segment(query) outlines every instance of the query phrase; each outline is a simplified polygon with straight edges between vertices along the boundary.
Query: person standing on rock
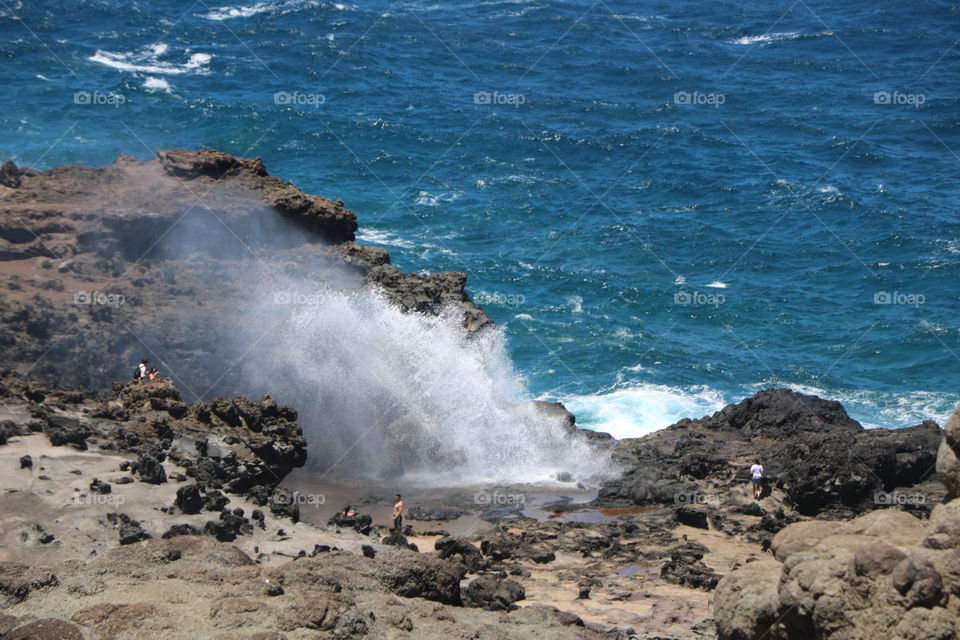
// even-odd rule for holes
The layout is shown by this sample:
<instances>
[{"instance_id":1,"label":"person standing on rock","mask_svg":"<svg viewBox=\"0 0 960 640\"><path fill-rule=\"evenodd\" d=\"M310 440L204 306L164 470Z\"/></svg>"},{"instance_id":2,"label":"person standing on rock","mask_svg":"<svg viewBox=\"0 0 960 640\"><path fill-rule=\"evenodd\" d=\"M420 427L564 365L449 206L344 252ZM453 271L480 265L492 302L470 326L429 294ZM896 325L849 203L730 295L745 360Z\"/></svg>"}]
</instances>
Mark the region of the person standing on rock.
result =
<instances>
[{"instance_id":1,"label":"person standing on rock","mask_svg":"<svg viewBox=\"0 0 960 640\"><path fill-rule=\"evenodd\" d=\"M400 494L396 494L393 509L393 530L399 533L402 529L402 525L404 505Z\"/></svg>"},{"instance_id":2,"label":"person standing on rock","mask_svg":"<svg viewBox=\"0 0 960 640\"><path fill-rule=\"evenodd\" d=\"M763 478L764 470L758 459L756 459L750 469L752 486L754 499L757 500L761 499L763 488Z\"/></svg>"},{"instance_id":3,"label":"person standing on rock","mask_svg":"<svg viewBox=\"0 0 960 640\"><path fill-rule=\"evenodd\" d=\"M143 380L147 378L148 369L147 368L148 359L144 358L139 365L137 373L138 374L134 376L136 380Z\"/></svg>"}]
</instances>

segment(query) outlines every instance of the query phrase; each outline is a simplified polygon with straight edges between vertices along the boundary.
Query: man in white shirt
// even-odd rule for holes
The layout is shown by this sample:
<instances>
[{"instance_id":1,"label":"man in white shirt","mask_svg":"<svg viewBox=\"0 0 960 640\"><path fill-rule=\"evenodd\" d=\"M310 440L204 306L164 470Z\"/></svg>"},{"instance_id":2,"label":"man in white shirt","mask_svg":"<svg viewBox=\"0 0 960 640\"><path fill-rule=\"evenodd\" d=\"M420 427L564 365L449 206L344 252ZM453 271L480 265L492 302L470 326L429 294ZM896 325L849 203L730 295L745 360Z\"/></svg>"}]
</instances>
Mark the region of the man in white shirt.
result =
<instances>
[{"instance_id":1,"label":"man in white shirt","mask_svg":"<svg viewBox=\"0 0 960 640\"><path fill-rule=\"evenodd\" d=\"M750 469L751 475L751 479L754 499L757 500L761 499L763 488L763 476L764 470L758 459L756 459Z\"/></svg>"}]
</instances>

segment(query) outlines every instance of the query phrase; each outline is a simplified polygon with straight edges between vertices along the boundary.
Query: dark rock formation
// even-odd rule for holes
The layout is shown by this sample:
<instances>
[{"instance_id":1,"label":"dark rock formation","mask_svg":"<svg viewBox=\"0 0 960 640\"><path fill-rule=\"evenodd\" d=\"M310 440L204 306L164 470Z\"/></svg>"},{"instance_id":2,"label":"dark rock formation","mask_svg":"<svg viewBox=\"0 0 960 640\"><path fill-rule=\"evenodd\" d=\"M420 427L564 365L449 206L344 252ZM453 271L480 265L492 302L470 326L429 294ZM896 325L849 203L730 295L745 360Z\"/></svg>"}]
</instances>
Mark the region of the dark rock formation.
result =
<instances>
[{"instance_id":1,"label":"dark rock formation","mask_svg":"<svg viewBox=\"0 0 960 640\"><path fill-rule=\"evenodd\" d=\"M703 555L710 550L697 543L687 542L671 550L669 561L661 567L661 576L668 581L685 586L709 591L714 589L719 581L721 576L702 562Z\"/></svg>"},{"instance_id":2,"label":"dark rock formation","mask_svg":"<svg viewBox=\"0 0 960 640\"><path fill-rule=\"evenodd\" d=\"M791 506L805 516L829 511L835 517L850 516L881 506L884 494L923 483L932 485L931 504L940 490L930 480L942 431L932 421L905 429L865 429L848 416L840 404L785 389L769 389L699 420L684 419L665 429L638 439L623 440L614 448L614 455L626 469L624 475L602 487L595 504L609 506L669 504L689 505L716 497L717 491L726 494L730 488L749 483L749 465L758 457L765 468L767 488L782 488Z\"/></svg>"},{"instance_id":3,"label":"dark rock formation","mask_svg":"<svg viewBox=\"0 0 960 640\"><path fill-rule=\"evenodd\" d=\"M748 563L725 576L716 587L713 608L720 640L736 640L763 637L779 640L862 638L886 638L897 640L925 638L946 640L960 636L957 612L960 602L960 500L955 498L934 507L927 522L905 512L883 508L845 522L813 520L791 524L776 534L771 545L775 560ZM949 490L953 468L949 460L939 459L940 469ZM957 425L959 412L952 417L950 425ZM914 457L906 446L908 460Z\"/></svg>"}]
</instances>

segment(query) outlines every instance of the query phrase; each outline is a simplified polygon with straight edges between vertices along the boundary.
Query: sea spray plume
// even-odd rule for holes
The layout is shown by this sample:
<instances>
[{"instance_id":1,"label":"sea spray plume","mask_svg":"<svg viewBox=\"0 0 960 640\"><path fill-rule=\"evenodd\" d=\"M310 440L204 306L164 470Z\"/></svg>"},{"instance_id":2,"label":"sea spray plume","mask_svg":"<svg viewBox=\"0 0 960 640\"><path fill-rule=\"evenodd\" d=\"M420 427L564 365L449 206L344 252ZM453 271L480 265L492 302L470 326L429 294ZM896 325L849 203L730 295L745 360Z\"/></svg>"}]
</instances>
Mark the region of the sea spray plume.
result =
<instances>
[{"instance_id":1,"label":"sea spray plume","mask_svg":"<svg viewBox=\"0 0 960 640\"><path fill-rule=\"evenodd\" d=\"M607 474L607 458L571 434L557 419L535 410L510 360L501 331L492 329L468 335L462 327L462 312L451 306L436 315L404 312L358 272L326 252L327 245L228 184L207 192L202 208L187 215L159 252L167 258L184 257L211 284L224 276L222 266L239 261L247 266L228 270L248 288L241 304L231 309L220 330L219 348L229 362L227 375L215 384L217 394L272 394L298 408L309 446L309 463L322 474L338 465L337 471L426 482L442 479L447 485L492 480L505 481L540 480L563 470L584 481ZM183 309L184 321L190 321L190 309Z\"/></svg>"},{"instance_id":2,"label":"sea spray plume","mask_svg":"<svg viewBox=\"0 0 960 640\"><path fill-rule=\"evenodd\" d=\"M251 307L245 323L258 343L254 356L245 361L240 375L252 388L272 388L286 402L297 405L309 445L309 465L322 474L336 465L338 473L395 477L403 475L406 482L468 484L477 482L542 480L564 470L585 481L608 473L607 459L527 402L521 379L513 369L500 330L488 330L472 338L465 333L452 309L435 316L403 312L375 290L332 287L308 289L300 282L287 281L277 290L277 281L259 291L260 303Z\"/></svg>"}]
</instances>

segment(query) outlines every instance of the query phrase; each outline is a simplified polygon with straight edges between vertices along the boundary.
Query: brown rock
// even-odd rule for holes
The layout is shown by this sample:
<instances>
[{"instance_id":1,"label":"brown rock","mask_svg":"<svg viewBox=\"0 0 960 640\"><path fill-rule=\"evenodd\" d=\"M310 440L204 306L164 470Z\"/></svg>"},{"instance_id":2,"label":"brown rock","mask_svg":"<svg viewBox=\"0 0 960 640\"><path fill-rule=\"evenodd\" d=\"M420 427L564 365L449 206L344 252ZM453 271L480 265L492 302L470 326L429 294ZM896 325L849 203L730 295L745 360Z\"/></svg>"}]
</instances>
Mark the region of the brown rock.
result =
<instances>
[{"instance_id":1,"label":"brown rock","mask_svg":"<svg viewBox=\"0 0 960 640\"><path fill-rule=\"evenodd\" d=\"M3 635L0 640L84 640L84 636L77 626L68 622L54 618L44 618L17 628Z\"/></svg>"}]
</instances>

